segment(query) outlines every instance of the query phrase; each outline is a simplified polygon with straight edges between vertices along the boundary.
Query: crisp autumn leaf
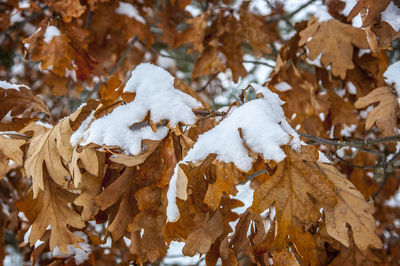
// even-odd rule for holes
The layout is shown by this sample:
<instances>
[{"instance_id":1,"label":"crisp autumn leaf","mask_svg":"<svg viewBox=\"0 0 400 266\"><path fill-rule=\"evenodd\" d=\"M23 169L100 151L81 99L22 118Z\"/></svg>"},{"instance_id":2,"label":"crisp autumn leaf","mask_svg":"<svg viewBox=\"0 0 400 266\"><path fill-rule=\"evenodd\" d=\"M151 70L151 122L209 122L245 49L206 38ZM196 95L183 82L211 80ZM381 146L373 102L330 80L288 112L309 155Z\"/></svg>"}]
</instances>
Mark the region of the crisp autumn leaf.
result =
<instances>
[{"instance_id":1,"label":"crisp autumn leaf","mask_svg":"<svg viewBox=\"0 0 400 266\"><path fill-rule=\"evenodd\" d=\"M86 6L81 5L79 0L62 0L64 1L59 1L54 4L53 5L54 10L57 12L61 13L62 17L65 22L70 22L72 18L76 18L81 16L85 11L86 10Z\"/></svg>"},{"instance_id":2,"label":"crisp autumn leaf","mask_svg":"<svg viewBox=\"0 0 400 266\"><path fill-rule=\"evenodd\" d=\"M217 161L216 178L215 183L209 185L206 194L204 198L204 202L211 207L214 211L218 208L223 193L226 193L228 195L235 195L237 192L235 185L239 183L239 181L235 172L235 166L232 164L224 164ZM236 169L236 173L238 172Z\"/></svg>"},{"instance_id":3,"label":"crisp autumn leaf","mask_svg":"<svg viewBox=\"0 0 400 266\"><path fill-rule=\"evenodd\" d=\"M51 71L60 76L64 76L67 70L71 70L74 68L72 62L75 57L75 53L73 49L70 45L71 40L64 34L61 34L52 38L49 43L42 41L39 45L37 51L33 52L32 59L35 61L41 61L41 67L43 70L52 67Z\"/></svg>"},{"instance_id":4,"label":"crisp autumn leaf","mask_svg":"<svg viewBox=\"0 0 400 266\"><path fill-rule=\"evenodd\" d=\"M333 74L345 79L347 70L354 69L354 64L352 60L353 56L353 45L363 49L368 49L369 45L367 40L365 31L363 30L341 22L335 19L321 22L314 18L309 20L307 27L299 33L301 37L299 44L301 46L305 45L309 51L309 60L315 60L321 53L321 64L325 67L331 65Z\"/></svg>"},{"instance_id":5,"label":"crisp autumn leaf","mask_svg":"<svg viewBox=\"0 0 400 266\"><path fill-rule=\"evenodd\" d=\"M21 146L25 144L26 140L17 136L4 135L0 135L0 150L4 155L7 159L11 159L16 165L17 166L22 166L23 164L23 159L24 153L21 149Z\"/></svg>"},{"instance_id":6,"label":"crisp autumn leaf","mask_svg":"<svg viewBox=\"0 0 400 266\"><path fill-rule=\"evenodd\" d=\"M287 265L294 266L300 265L295 258L291 252L287 249L283 249L282 251L278 252L274 252L272 255L274 265L279 265L279 266L283 265Z\"/></svg>"},{"instance_id":7,"label":"crisp autumn leaf","mask_svg":"<svg viewBox=\"0 0 400 266\"><path fill-rule=\"evenodd\" d=\"M339 241L348 248L350 244L347 225L351 226L355 244L363 253L367 252L368 246L377 249L382 248L382 242L375 232L375 220L372 215L374 212L373 201L366 202L362 194L332 165L318 163L318 166L324 174L335 186L337 195L337 203L335 207L324 209L326 221L326 226L328 234Z\"/></svg>"},{"instance_id":8,"label":"crisp autumn leaf","mask_svg":"<svg viewBox=\"0 0 400 266\"><path fill-rule=\"evenodd\" d=\"M44 179L45 171L47 171L52 180L62 187L66 187L68 182L68 178L70 174L66 167L72 156L72 147L69 141L72 131L69 124L69 119L66 118L58 124L52 127L47 127L32 123L26 127L21 131L25 132L34 131L34 136L29 141L29 147L27 151L24 166L25 167L27 176L32 178L33 184L33 192L34 198L36 198L40 190L44 190Z\"/></svg>"},{"instance_id":9,"label":"crisp autumn leaf","mask_svg":"<svg viewBox=\"0 0 400 266\"><path fill-rule=\"evenodd\" d=\"M97 213L98 209L96 205L95 200L96 196L100 194L102 190L102 178L98 176L93 175L87 172L82 175L82 183L80 186L82 191L78 197L74 200L74 204L78 206L82 206L83 208L81 215L83 221L88 221Z\"/></svg>"},{"instance_id":10,"label":"crisp autumn leaf","mask_svg":"<svg viewBox=\"0 0 400 266\"><path fill-rule=\"evenodd\" d=\"M319 210L321 205L325 208L333 208L336 203L336 198L334 185L320 171L316 163L318 156L317 151L312 147L303 146L300 155L286 146L286 154L287 158L277 165L275 173L259 186L255 188L252 209L259 214L274 204L275 205L277 224L277 233L276 237L279 242L284 241L288 235L294 234L296 226L303 225L308 226L317 221L322 216Z\"/></svg>"},{"instance_id":11,"label":"crisp autumn leaf","mask_svg":"<svg viewBox=\"0 0 400 266\"><path fill-rule=\"evenodd\" d=\"M397 123L397 117L399 109L398 102L397 98L393 92L392 88L385 86L386 87L381 87L374 90L367 95L358 99L354 105L357 108L364 108L374 103L379 102L379 104L367 115L365 128L368 130L375 124L381 130L383 135L393 135L394 129Z\"/></svg>"},{"instance_id":12,"label":"crisp autumn leaf","mask_svg":"<svg viewBox=\"0 0 400 266\"><path fill-rule=\"evenodd\" d=\"M392 1L388 0L375 1L373 0L361 0L357 2L357 3L353 8L349 14L347 18L348 21L351 21L357 14L362 13L367 13L366 16L364 14L363 21L363 27L367 27L375 23L380 17L380 13L385 10L390 3Z\"/></svg>"},{"instance_id":13,"label":"crisp autumn leaf","mask_svg":"<svg viewBox=\"0 0 400 266\"><path fill-rule=\"evenodd\" d=\"M153 263L158 259L164 257L167 251L167 247L164 241L161 233L162 231L162 227L165 222L165 216L162 215L158 216L154 216L144 212L141 212L134 218L132 224L130 224L128 230L131 234L131 244L130 249L131 253L137 255L140 259L137 261L145 262L148 260Z\"/></svg>"},{"instance_id":14,"label":"crisp autumn leaf","mask_svg":"<svg viewBox=\"0 0 400 266\"><path fill-rule=\"evenodd\" d=\"M197 60L194 65L193 72L192 74L194 78L196 77L214 74L218 72L221 72L225 70L225 67L222 61L219 57L217 48L210 46L205 49Z\"/></svg>"},{"instance_id":15,"label":"crisp autumn leaf","mask_svg":"<svg viewBox=\"0 0 400 266\"><path fill-rule=\"evenodd\" d=\"M97 176L102 176L102 168L104 161L103 157L104 155L92 148L83 148L81 151L78 147L74 147L72 153L71 160L68 165L69 170L74 183L75 187L78 188L83 179L83 175L81 169L82 167L86 171L92 175Z\"/></svg>"},{"instance_id":16,"label":"crisp autumn leaf","mask_svg":"<svg viewBox=\"0 0 400 266\"><path fill-rule=\"evenodd\" d=\"M199 216L198 229L194 230L187 238L185 241L185 245L182 251L184 255L193 256L198 252L202 254L206 253L217 238L222 234L223 230L223 225L221 213L217 210L210 220L208 214L204 214Z\"/></svg>"},{"instance_id":17,"label":"crisp autumn leaf","mask_svg":"<svg viewBox=\"0 0 400 266\"><path fill-rule=\"evenodd\" d=\"M32 91L27 86L23 85L16 85L12 84L2 81L0 84L0 106L3 106L0 110L0 129L4 131L18 131L23 127L29 122L33 120L31 119L38 116L34 113L43 113L47 115L51 115L44 101L39 97L34 95ZM4 119L7 114L9 114L11 118L10 121L4 121Z\"/></svg>"},{"instance_id":18,"label":"crisp autumn leaf","mask_svg":"<svg viewBox=\"0 0 400 266\"><path fill-rule=\"evenodd\" d=\"M205 31L205 29L207 25L207 18L208 20L207 14L203 13L200 16L187 20L187 23L191 24L191 26L179 34L177 38L177 42L175 44L176 47L186 43L190 43L192 44L195 51L202 52L204 47L203 46L203 42Z\"/></svg>"},{"instance_id":19,"label":"crisp autumn leaf","mask_svg":"<svg viewBox=\"0 0 400 266\"><path fill-rule=\"evenodd\" d=\"M116 212L115 216L108 226L108 230L112 233L112 239L117 240L123 236L125 232L127 227L131 222L134 216L137 211L136 205L134 204L135 200L133 196L134 190L134 185L133 181L135 169L131 167L127 167L120 176L112 184L105 188L103 192L97 196L95 200L97 204L101 210L105 210L116 204Z\"/></svg>"},{"instance_id":20,"label":"crisp autumn leaf","mask_svg":"<svg viewBox=\"0 0 400 266\"><path fill-rule=\"evenodd\" d=\"M43 185L43 190L35 198L32 190L21 200L16 204L20 211L24 212L26 216L32 223L32 228L28 240L32 247L45 233L49 225L50 227L50 237L49 244L51 251L57 246L63 254L68 254L68 245L77 245L82 240L70 230L69 226L76 228L84 228L85 224L82 220L80 215L67 205L71 204L76 196L68 191L61 188L46 174Z\"/></svg>"}]
</instances>

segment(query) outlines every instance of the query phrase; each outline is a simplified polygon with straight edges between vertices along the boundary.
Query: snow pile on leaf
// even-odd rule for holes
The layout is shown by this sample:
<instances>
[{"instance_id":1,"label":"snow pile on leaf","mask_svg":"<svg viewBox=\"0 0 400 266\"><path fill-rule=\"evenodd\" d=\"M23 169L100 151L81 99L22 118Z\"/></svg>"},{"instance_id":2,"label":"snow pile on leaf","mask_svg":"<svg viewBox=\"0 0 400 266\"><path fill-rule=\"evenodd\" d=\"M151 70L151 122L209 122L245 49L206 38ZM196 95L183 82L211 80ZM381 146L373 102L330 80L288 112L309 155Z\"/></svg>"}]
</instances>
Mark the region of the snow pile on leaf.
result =
<instances>
[{"instance_id":1,"label":"snow pile on leaf","mask_svg":"<svg viewBox=\"0 0 400 266\"><path fill-rule=\"evenodd\" d=\"M400 95L400 75L399 77L400 69L400 61L398 61L388 67L386 71L384 72L384 76L386 80L386 81L389 85L393 85L396 90L398 95Z\"/></svg>"},{"instance_id":2,"label":"snow pile on leaf","mask_svg":"<svg viewBox=\"0 0 400 266\"><path fill-rule=\"evenodd\" d=\"M174 88L174 78L165 70L157 66L147 63L142 63L132 72L123 92L129 92L136 93L134 100L126 105L122 105L116 108L109 114L96 120L89 126L87 130L77 130L74 134L71 139L79 139L84 138L80 145L86 145L90 143L111 146L118 146L124 149L127 154L134 155L139 154L142 150L142 140L161 140L168 134L169 128L174 128L180 123L187 125L191 125L195 123L195 116L192 109L201 107L200 103L190 96ZM150 124L151 123L156 124L161 123L154 132ZM150 123L145 121L147 114L150 114ZM168 121L167 127L161 124Z\"/></svg>"},{"instance_id":3,"label":"snow pile on leaf","mask_svg":"<svg viewBox=\"0 0 400 266\"><path fill-rule=\"evenodd\" d=\"M203 134L199 136L198 140L183 159L180 163L203 161L209 154L217 154L216 159L224 163L232 163L243 172L247 172L251 170L254 158L249 155L248 149L263 156L264 160L272 160L279 162L285 158L285 154L280 147L291 142L292 148L298 150L300 146L299 136L297 134L286 121L281 105L285 103L280 99L278 95L263 87L257 84L251 83L257 94L262 94L263 98L255 99L244 104L235 109L223 120L215 127ZM179 163L172 177L167 195L168 199L167 215L169 221L176 221L179 216L179 211L176 204L178 174L179 168Z\"/></svg>"}]
</instances>

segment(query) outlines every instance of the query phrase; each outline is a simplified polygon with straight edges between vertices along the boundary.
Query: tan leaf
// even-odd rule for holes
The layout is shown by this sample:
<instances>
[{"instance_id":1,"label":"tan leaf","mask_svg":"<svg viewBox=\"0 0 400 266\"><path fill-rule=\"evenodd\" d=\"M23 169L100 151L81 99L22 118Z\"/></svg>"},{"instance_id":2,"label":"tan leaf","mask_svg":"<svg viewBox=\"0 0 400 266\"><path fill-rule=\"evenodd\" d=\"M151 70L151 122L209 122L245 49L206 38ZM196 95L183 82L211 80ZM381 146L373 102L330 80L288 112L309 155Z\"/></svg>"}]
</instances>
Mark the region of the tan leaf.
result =
<instances>
[{"instance_id":1,"label":"tan leaf","mask_svg":"<svg viewBox=\"0 0 400 266\"><path fill-rule=\"evenodd\" d=\"M284 241L287 235L295 234L295 228L300 224L305 225L309 225L316 222L321 216L320 211L321 206L331 208L336 204L336 197L333 184L321 173L316 161L318 157L317 151L312 146L303 146L300 155L286 146L286 154L287 158L277 165L277 168L274 174L258 187L254 188L254 194L252 208L255 212L260 213L275 204L278 235L279 241Z\"/></svg>"},{"instance_id":2,"label":"tan leaf","mask_svg":"<svg viewBox=\"0 0 400 266\"><path fill-rule=\"evenodd\" d=\"M31 131L35 132L33 136L29 141L29 147L26 153L26 157L24 165L26 171L27 177L32 177L33 183L33 189L34 199L38 194L39 190L44 190L44 166L45 166L51 178L58 184L63 187L66 187L70 173L67 171L66 166L71 160L72 154L72 147L70 143L70 136L73 134L69 124L69 119L67 118L50 128L31 123L23 129L23 132Z\"/></svg>"},{"instance_id":3,"label":"tan leaf","mask_svg":"<svg viewBox=\"0 0 400 266\"><path fill-rule=\"evenodd\" d=\"M18 166L22 166L23 164L23 156L24 154L22 150L21 151L21 146L25 144L27 140L11 136L1 135L0 136L0 149L5 156L10 159Z\"/></svg>"},{"instance_id":4,"label":"tan leaf","mask_svg":"<svg viewBox=\"0 0 400 266\"><path fill-rule=\"evenodd\" d=\"M214 74L218 72L221 72L225 70L225 67L222 61L218 56L218 53L217 48L213 47L210 46L205 49L201 55L197 60L194 65L192 76L194 78L202 76Z\"/></svg>"},{"instance_id":5,"label":"tan leaf","mask_svg":"<svg viewBox=\"0 0 400 266\"><path fill-rule=\"evenodd\" d=\"M354 105L357 108L364 108L374 103L379 102L379 103L372 111L368 113L366 120L366 124L365 128L368 130L375 124L382 132L386 136L392 135L397 123L397 116L399 109L398 102L397 98L390 87L386 86L385 87L381 87L374 90L367 95L358 99Z\"/></svg>"},{"instance_id":6,"label":"tan leaf","mask_svg":"<svg viewBox=\"0 0 400 266\"><path fill-rule=\"evenodd\" d=\"M105 161L98 158L102 156L103 158L104 154L98 154L95 149L89 148L84 148L80 151L78 151L78 147L74 147L72 154L71 161L68 165L75 187L78 188L82 180L82 174L80 168L83 168L92 175L97 176L101 176L101 164ZM82 166L79 165L82 164Z\"/></svg>"},{"instance_id":7,"label":"tan leaf","mask_svg":"<svg viewBox=\"0 0 400 266\"><path fill-rule=\"evenodd\" d=\"M133 217L137 209L136 205L131 202L135 202L134 195L133 180L134 168L130 167L127 167L122 174L112 184L105 188L103 192L95 198L96 204L101 208L99 209L104 210L116 204L117 211L114 218L109 221L108 229L112 234L113 240L117 240L121 238L126 231L127 226L131 223Z\"/></svg>"},{"instance_id":8,"label":"tan leaf","mask_svg":"<svg viewBox=\"0 0 400 266\"><path fill-rule=\"evenodd\" d=\"M157 260L165 256L167 252L167 247L162 236L162 228L165 223L165 216L162 215L158 216L153 216L143 212L136 215L131 225L130 223L128 230L131 234L131 243L130 250L132 254L136 254L140 257L143 262L148 260L153 263Z\"/></svg>"},{"instance_id":9,"label":"tan leaf","mask_svg":"<svg viewBox=\"0 0 400 266\"><path fill-rule=\"evenodd\" d=\"M380 13L385 10L390 3L390 0L382 0L378 1L370 0L361 0L357 2L357 3L350 12L347 18L348 22L349 21L355 17L358 13L368 11L368 13L363 19L363 23L362 27L367 27L374 24L380 17Z\"/></svg>"},{"instance_id":10,"label":"tan leaf","mask_svg":"<svg viewBox=\"0 0 400 266\"><path fill-rule=\"evenodd\" d=\"M52 71L56 74L60 76L64 76L66 69L70 70L74 68L72 62L75 57L75 53L73 49L70 45L70 40L65 34L61 34L61 35L53 37L49 43L42 41L39 46L37 50L33 53L32 58L35 61L41 61L41 69L47 69L52 65Z\"/></svg>"},{"instance_id":11,"label":"tan leaf","mask_svg":"<svg viewBox=\"0 0 400 266\"><path fill-rule=\"evenodd\" d=\"M188 24L191 24L191 26L179 34L176 41L175 46L177 47L181 45L186 43L190 43L193 44L194 49L199 52L201 53L203 50L203 42L205 31L205 29L207 25L207 17L206 13L203 13L199 16L195 17L188 20L187 21Z\"/></svg>"},{"instance_id":12,"label":"tan leaf","mask_svg":"<svg viewBox=\"0 0 400 266\"><path fill-rule=\"evenodd\" d=\"M378 249L382 248L382 242L375 232L375 220L373 216L374 210L373 201L366 202L363 196L346 177L343 176L334 166L326 164L318 163L318 166L324 174L335 186L338 200L336 206L333 208L328 208L324 210L326 219L326 226L328 234L339 241L348 248L350 244L349 239L347 225L350 225L352 229L354 241L356 245L363 253L367 253L368 247L372 247Z\"/></svg>"},{"instance_id":13,"label":"tan leaf","mask_svg":"<svg viewBox=\"0 0 400 266\"><path fill-rule=\"evenodd\" d=\"M273 252L272 256L273 258L274 265L281 266L285 265L290 266L300 265L291 252L286 248L279 252Z\"/></svg>"},{"instance_id":14,"label":"tan leaf","mask_svg":"<svg viewBox=\"0 0 400 266\"><path fill-rule=\"evenodd\" d=\"M218 237L222 234L224 229L223 223L221 214L218 209L212 218L208 221L208 215L204 216L203 224L196 230L191 233L187 238L185 242L185 245L182 251L184 255L190 256L194 256L198 251L201 255L207 252Z\"/></svg>"},{"instance_id":15,"label":"tan leaf","mask_svg":"<svg viewBox=\"0 0 400 266\"><path fill-rule=\"evenodd\" d=\"M10 86L16 87L14 88L4 88L4 85L0 85L0 106L2 107L0 110L0 130L5 131L17 131L21 129L27 123L31 121L33 117L33 113L40 112L50 116L50 113L46 105L43 100L39 97L34 95L32 91L28 87L21 85L7 84ZM12 118L17 117L21 117L18 122L13 119L8 122L2 121L8 113Z\"/></svg>"},{"instance_id":16,"label":"tan leaf","mask_svg":"<svg viewBox=\"0 0 400 266\"><path fill-rule=\"evenodd\" d=\"M78 197L74 200L74 204L78 206L82 206L83 208L81 215L83 221L87 221L91 219L96 213L98 209L98 206L96 206L95 201L96 196L102 191L102 178L91 174L87 172L82 175L82 183L81 187L82 191Z\"/></svg>"},{"instance_id":17,"label":"tan leaf","mask_svg":"<svg viewBox=\"0 0 400 266\"><path fill-rule=\"evenodd\" d=\"M86 10L86 6L81 5L79 0L62 0L64 1L59 1L54 4L53 7L55 11L60 12L65 22L70 22L72 18L77 18L81 16L85 11Z\"/></svg>"},{"instance_id":18,"label":"tan leaf","mask_svg":"<svg viewBox=\"0 0 400 266\"><path fill-rule=\"evenodd\" d=\"M234 164L224 164L218 162L217 164L216 179L215 183L209 185L206 194L204 198L204 202L208 205L215 211L219 206L223 193L226 193L228 195L236 195L237 191L235 185L238 184L239 180L235 179L234 169Z\"/></svg>"},{"instance_id":19,"label":"tan leaf","mask_svg":"<svg viewBox=\"0 0 400 266\"><path fill-rule=\"evenodd\" d=\"M362 49L366 49L370 48L367 39L365 31L363 30L341 22L335 19L321 22L314 18L309 20L307 27L299 33L301 37L299 44L301 46L306 45L309 51L308 56L310 60L315 60L321 53L321 64L325 67L331 65L333 75L340 76L343 80L346 76L347 70L355 68L352 60L353 52L353 45Z\"/></svg>"},{"instance_id":20,"label":"tan leaf","mask_svg":"<svg viewBox=\"0 0 400 266\"><path fill-rule=\"evenodd\" d=\"M35 198L31 189L25 197L25 198L17 202L18 209L23 212L30 221L33 221L30 235L28 241L32 247L45 233L49 224L51 227L51 231L49 245L52 251L57 245L61 252L68 255L68 245L76 245L83 240L70 231L69 226L79 229L85 227L85 223L81 219L80 215L66 205L71 203L75 197L75 195L61 188L46 175L44 182L44 189Z\"/></svg>"}]
</instances>

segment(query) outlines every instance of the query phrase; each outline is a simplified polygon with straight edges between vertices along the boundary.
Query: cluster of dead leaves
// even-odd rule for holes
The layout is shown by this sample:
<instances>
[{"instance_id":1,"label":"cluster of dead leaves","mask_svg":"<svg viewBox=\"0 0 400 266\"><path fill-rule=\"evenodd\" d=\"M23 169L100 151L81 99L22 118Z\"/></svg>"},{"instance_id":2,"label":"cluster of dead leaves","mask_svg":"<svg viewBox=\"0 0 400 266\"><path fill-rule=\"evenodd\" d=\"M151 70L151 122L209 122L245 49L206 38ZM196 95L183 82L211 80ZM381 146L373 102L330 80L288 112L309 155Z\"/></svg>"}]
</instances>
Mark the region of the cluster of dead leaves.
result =
<instances>
[{"instance_id":1,"label":"cluster of dead leaves","mask_svg":"<svg viewBox=\"0 0 400 266\"><path fill-rule=\"evenodd\" d=\"M117 257L124 263L155 263L164 259L171 241L184 241L183 255L205 254L206 264L215 265L220 258L225 265L256 263L263 265L275 264L356 265L381 264L398 260L400 242L393 236L400 233L395 221L398 217L398 208L386 206L385 201L395 194L399 185L397 179L390 177L374 208L371 196L379 187L366 171L338 164L340 171L332 165L319 162L317 149L306 145L298 154L288 146L284 147L286 157L282 162L264 161L259 154L250 172L243 173L233 165L221 162L211 153L204 161L182 164L178 167L179 185L177 200L180 216L175 223L167 223L166 211L168 186L175 167L201 134L219 123L213 117L200 116L196 126L186 131L181 128L171 128L167 136L159 141L142 141L142 154L127 156L119 147L70 145L70 137L91 114L97 119L111 112L118 106L132 101L136 95L122 92L123 86L118 77L146 58L146 52L152 51L151 60L156 59L152 45L164 45L170 49L188 47L188 53L196 55L192 73L193 79L230 70L234 81L247 75L242 59L245 54L274 58L272 42L281 40L277 21L268 21L269 17L254 13L246 1L237 9L230 8L227 1L200 1L206 8L194 18L185 9L191 1L165 1L156 5L151 1L134 1L129 3L138 13L136 18L116 13L120 1L69 1L31 1L31 7L23 10L24 14L38 13L31 21L39 29L24 39L27 58L41 62L41 68L49 71L40 76L56 95L66 95L69 87L79 87L86 82L91 85L93 76L108 77L115 66L120 68L99 90L100 100L88 100L85 105L58 122L54 122L44 101L26 87L0 88L0 165L0 203L0 232L12 231L22 243L23 235L32 224L27 243L34 250L30 255L33 262L46 260L40 254L58 249L66 255L71 246L78 247L83 241L76 232L85 232L93 251L88 258L90 264L114 263ZM283 42L277 55L275 68L267 85L287 103L283 106L289 122L300 131L323 137L363 137L372 132L378 136L394 135L399 111L398 98L390 84L385 84L383 74L389 65L386 50L398 35L388 23L380 21L380 14L391 3L362 0L357 3L346 19L338 15L326 22L313 18L295 25L296 32L290 40ZM239 187L248 182L254 194L253 201L244 212L238 213L234 210L244 204L235 198ZM353 163L374 165L377 159L359 151L350 157ZM201 101L201 97L182 81L176 78L174 86ZM4 31L11 27L9 13L0 14L0 28ZM59 34L46 43L45 33L49 27L57 27ZM360 13L364 25L357 29L348 22ZM55 257L50 259L58 263L74 263L72 258ZM103 246L109 236L112 243L109 254ZM17 223L18 211L24 213L27 219ZM338 0L331 0L329 5L343 7ZM7 1L10 11L19 4ZM93 222L105 228L100 232L93 226ZM144 122L153 126L150 117L146 117ZM383 247L381 237L387 247L384 252L378 250ZM0 259L5 256L4 249L0 249ZM265 168L264 174L254 175ZM345 130L355 125L350 133ZM369 112L362 110L370 106Z\"/></svg>"}]
</instances>

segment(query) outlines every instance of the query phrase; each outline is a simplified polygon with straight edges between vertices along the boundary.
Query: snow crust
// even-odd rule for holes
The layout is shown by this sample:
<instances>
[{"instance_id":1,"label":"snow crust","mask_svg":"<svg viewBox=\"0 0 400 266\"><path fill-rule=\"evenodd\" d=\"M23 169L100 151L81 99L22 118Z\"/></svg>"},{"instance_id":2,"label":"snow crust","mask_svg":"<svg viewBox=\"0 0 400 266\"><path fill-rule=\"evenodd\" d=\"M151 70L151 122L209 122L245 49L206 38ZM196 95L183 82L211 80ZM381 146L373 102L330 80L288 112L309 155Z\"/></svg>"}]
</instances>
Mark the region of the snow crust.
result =
<instances>
[{"instance_id":1,"label":"snow crust","mask_svg":"<svg viewBox=\"0 0 400 266\"><path fill-rule=\"evenodd\" d=\"M283 81L283 82L278 83L274 85L274 88L279 91L284 92L292 89L292 88L288 83Z\"/></svg>"},{"instance_id":2,"label":"snow crust","mask_svg":"<svg viewBox=\"0 0 400 266\"><path fill-rule=\"evenodd\" d=\"M91 245L88 242L88 238L86 234L84 232L80 231L75 231L74 234L78 236L80 238L84 240L84 242L80 242L79 244L80 248L73 247L75 246L73 245L68 245L68 254L64 254L60 252L60 251L57 245L53 250L52 255L54 257L60 257L64 258L73 257L75 261L76 264L81 264L87 260L92 251Z\"/></svg>"},{"instance_id":3,"label":"snow crust","mask_svg":"<svg viewBox=\"0 0 400 266\"><path fill-rule=\"evenodd\" d=\"M116 13L121 15L125 15L131 18L133 18L140 22L144 24L146 24L145 20L143 18L139 13L137 9L131 4L126 2L120 2L118 7L115 11Z\"/></svg>"},{"instance_id":4,"label":"snow crust","mask_svg":"<svg viewBox=\"0 0 400 266\"><path fill-rule=\"evenodd\" d=\"M18 91L19 91L19 87L25 87L27 89L31 89L28 86L20 84L13 84L6 81L0 81L0 88L7 89L14 89Z\"/></svg>"},{"instance_id":5,"label":"snow crust","mask_svg":"<svg viewBox=\"0 0 400 266\"><path fill-rule=\"evenodd\" d=\"M250 171L252 167L253 158L249 156L246 146L253 152L261 154L265 160L281 161L286 157L280 146L290 142L293 149L298 150L301 145L299 137L295 131L286 121L281 105L285 103L280 99L278 95L272 92L268 89L252 82L251 86L255 89L256 93L262 93L264 98L250 101L240 106L234 110L223 120L218 125L198 137L197 141L180 163L203 161L210 154L216 154L219 161L226 163L234 163L237 168L244 172ZM176 194L177 166L171 179L169 189L167 193L168 204L167 209L167 218L169 222L176 221L179 216L179 212L176 202ZM240 136L239 129L242 131L242 137Z\"/></svg>"},{"instance_id":6,"label":"snow crust","mask_svg":"<svg viewBox=\"0 0 400 266\"><path fill-rule=\"evenodd\" d=\"M384 71L384 76L386 80L386 84L387 83L390 85L394 84L394 86L396 90L398 95L400 95L400 61L398 61L389 66L385 72Z\"/></svg>"},{"instance_id":7,"label":"snow crust","mask_svg":"<svg viewBox=\"0 0 400 266\"><path fill-rule=\"evenodd\" d=\"M45 32L44 35L44 41L47 43L49 43L53 38L61 35L61 33L59 29L55 26L50 25L50 26L47 27Z\"/></svg>"},{"instance_id":8,"label":"snow crust","mask_svg":"<svg viewBox=\"0 0 400 266\"><path fill-rule=\"evenodd\" d=\"M327 10L326 6L321 6L316 12L314 15L318 20L320 22L324 22L329 20L334 19L329 13Z\"/></svg>"},{"instance_id":9,"label":"snow crust","mask_svg":"<svg viewBox=\"0 0 400 266\"><path fill-rule=\"evenodd\" d=\"M393 29L397 32L400 30L400 8L399 8L391 1L386 10L381 13L381 20L386 22L391 25Z\"/></svg>"},{"instance_id":10,"label":"snow crust","mask_svg":"<svg viewBox=\"0 0 400 266\"><path fill-rule=\"evenodd\" d=\"M153 123L168 121L169 127L175 127L180 123L191 125L195 123L195 116L192 109L201 107L200 103L190 96L174 88L174 78L165 70L157 66L147 63L139 65L132 73L124 89L125 92L136 92L135 100L125 105L118 106L109 114L94 121L88 126L92 118L84 122L78 130L72 135L70 140L72 145L76 144L82 139L81 145L86 145L92 143L111 146L115 145L124 149L126 154L136 155L142 152L142 139L155 140L162 140L168 133L169 129L165 126L161 126L154 132L147 121L144 120L149 112Z\"/></svg>"}]
</instances>

